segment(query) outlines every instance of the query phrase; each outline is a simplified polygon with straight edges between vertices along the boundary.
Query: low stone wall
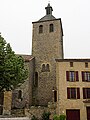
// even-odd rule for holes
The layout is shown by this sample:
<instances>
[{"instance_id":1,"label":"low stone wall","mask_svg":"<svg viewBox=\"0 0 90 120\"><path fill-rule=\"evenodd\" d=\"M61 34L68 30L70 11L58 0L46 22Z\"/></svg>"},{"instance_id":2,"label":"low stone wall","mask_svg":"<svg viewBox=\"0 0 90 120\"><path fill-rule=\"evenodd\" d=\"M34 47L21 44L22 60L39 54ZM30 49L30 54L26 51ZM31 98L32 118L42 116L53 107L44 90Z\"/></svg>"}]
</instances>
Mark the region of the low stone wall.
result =
<instances>
[{"instance_id":1,"label":"low stone wall","mask_svg":"<svg viewBox=\"0 0 90 120\"><path fill-rule=\"evenodd\" d=\"M40 119L41 119L43 113L46 112L50 112L51 113L50 118L51 120L53 117L56 113L56 112L55 108L41 107L42 106L35 107L33 106L29 109L25 109L25 116L30 117L28 118L32 118L33 115Z\"/></svg>"}]
</instances>

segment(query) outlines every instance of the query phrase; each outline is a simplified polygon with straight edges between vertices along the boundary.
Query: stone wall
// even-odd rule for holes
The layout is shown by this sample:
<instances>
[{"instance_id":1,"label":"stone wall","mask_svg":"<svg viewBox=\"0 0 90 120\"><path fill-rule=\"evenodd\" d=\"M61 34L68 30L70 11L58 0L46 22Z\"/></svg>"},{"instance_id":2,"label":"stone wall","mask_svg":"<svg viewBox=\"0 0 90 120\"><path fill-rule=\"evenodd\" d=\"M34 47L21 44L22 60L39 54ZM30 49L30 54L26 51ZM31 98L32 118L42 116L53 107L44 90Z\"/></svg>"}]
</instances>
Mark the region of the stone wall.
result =
<instances>
[{"instance_id":1,"label":"stone wall","mask_svg":"<svg viewBox=\"0 0 90 120\"><path fill-rule=\"evenodd\" d=\"M3 110L3 114L6 115L10 115L11 113L11 109L12 97L12 91L5 91L4 93L4 97Z\"/></svg>"},{"instance_id":2,"label":"stone wall","mask_svg":"<svg viewBox=\"0 0 90 120\"><path fill-rule=\"evenodd\" d=\"M32 118L33 115L38 118L41 119L43 113L46 112L50 112L51 113L50 118L51 119L53 119L53 117L56 113L56 112L55 108L43 107L39 106L37 107L33 106L29 109L25 109L25 115L30 118Z\"/></svg>"}]
</instances>

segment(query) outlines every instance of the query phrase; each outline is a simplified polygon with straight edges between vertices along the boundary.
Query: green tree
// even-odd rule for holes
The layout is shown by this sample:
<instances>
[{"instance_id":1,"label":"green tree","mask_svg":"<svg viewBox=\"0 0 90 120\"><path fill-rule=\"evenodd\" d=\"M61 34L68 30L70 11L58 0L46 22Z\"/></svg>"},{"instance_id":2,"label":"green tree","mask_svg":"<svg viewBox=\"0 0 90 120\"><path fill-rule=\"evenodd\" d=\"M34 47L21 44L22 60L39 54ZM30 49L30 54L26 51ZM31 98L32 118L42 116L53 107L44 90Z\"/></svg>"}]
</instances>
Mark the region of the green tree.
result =
<instances>
[{"instance_id":1,"label":"green tree","mask_svg":"<svg viewBox=\"0 0 90 120\"><path fill-rule=\"evenodd\" d=\"M20 56L15 55L14 51L12 51L12 49L9 43L6 43L6 42L2 36L0 34L0 92L4 90L8 91L14 89L23 83L24 83L25 79L28 77L28 72L26 68L25 70L24 63L24 59Z\"/></svg>"}]
</instances>

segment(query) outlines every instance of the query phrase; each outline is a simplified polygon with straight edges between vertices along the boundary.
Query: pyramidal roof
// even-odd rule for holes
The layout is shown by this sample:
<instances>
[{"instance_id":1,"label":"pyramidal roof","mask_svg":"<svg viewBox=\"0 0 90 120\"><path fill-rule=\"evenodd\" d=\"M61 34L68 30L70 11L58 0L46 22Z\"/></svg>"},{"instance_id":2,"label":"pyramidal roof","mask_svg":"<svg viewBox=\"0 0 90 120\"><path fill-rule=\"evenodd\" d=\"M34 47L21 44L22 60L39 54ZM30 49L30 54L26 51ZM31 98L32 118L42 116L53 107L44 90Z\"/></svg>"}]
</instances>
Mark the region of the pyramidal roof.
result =
<instances>
[{"instance_id":1,"label":"pyramidal roof","mask_svg":"<svg viewBox=\"0 0 90 120\"><path fill-rule=\"evenodd\" d=\"M46 11L46 15L39 20L40 21L51 20L56 19L52 14L53 9L52 6L51 7L49 2L46 8L45 6Z\"/></svg>"}]
</instances>

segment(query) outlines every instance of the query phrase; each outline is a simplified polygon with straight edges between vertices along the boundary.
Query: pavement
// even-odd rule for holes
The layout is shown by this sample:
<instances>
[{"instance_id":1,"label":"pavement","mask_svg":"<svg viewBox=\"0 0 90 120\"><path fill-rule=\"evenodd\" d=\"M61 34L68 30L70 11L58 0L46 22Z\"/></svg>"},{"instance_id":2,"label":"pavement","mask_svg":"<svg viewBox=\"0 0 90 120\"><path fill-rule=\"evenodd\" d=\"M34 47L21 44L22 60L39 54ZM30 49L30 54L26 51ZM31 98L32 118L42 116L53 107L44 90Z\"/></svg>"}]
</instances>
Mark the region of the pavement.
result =
<instances>
[{"instance_id":1,"label":"pavement","mask_svg":"<svg viewBox=\"0 0 90 120\"><path fill-rule=\"evenodd\" d=\"M13 118L0 118L0 120L30 120L30 118L26 117L17 117Z\"/></svg>"}]
</instances>

